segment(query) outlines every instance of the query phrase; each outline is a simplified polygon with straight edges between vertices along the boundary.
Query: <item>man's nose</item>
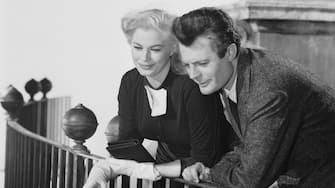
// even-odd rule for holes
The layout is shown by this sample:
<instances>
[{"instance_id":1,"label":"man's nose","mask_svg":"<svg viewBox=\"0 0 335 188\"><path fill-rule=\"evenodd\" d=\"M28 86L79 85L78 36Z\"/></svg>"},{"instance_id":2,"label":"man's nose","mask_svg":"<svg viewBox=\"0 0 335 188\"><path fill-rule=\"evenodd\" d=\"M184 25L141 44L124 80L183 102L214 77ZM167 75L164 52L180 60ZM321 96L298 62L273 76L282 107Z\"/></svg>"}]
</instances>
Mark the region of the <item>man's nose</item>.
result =
<instances>
[{"instance_id":1,"label":"man's nose","mask_svg":"<svg viewBox=\"0 0 335 188\"><path fill-rule=\"evenodd\" d=\"M192 65L189 69L188 73L190 78L192 79L196 79L196 78L200 76L198 75L200 75L198 70L196 69L198 68L193 67Z\"/></svg>"}]
</instances>

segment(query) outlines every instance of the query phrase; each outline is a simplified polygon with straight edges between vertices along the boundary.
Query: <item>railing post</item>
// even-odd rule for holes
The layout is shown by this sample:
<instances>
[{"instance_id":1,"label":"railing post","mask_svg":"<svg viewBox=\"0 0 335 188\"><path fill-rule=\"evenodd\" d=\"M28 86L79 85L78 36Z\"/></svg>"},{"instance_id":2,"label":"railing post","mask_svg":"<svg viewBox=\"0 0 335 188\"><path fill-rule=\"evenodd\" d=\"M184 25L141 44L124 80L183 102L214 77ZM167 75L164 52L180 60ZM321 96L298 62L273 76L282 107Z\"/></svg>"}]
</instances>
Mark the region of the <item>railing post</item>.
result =
<instances>
[{"instance_id":1,"label":"railing post","mask_svg":"<svg viewBox=\"0 0 335 188\"><path fill-rule=\"evenodd\" d=\"M66 112L63 121L63 129L66 135L72 139L74 140L75 144L73 147L74 150L79 152L82 153L88 154L90 153L86 146L83 143L95 133L98 123L95 115L92 111L81 104L80 104Z\"/></svg>"},{"instance_id":2,"label":"railing post","mask_svg":"<svg viewBox=\"0 0 335 188\"><path fill-rule=\"evenodd\" d=\"M18 174L14 174L16 171L18 167L16 163L15 163L17 158L19 157L19 152L15 153L15 150L18 145L15 145L16 142L15 137L16 136L14 132L7 128L6 145L5 168L5 187L8 188L13 186L15 182L22 183L22 182L18 180L23 180L21 179L14 179L15 175L19 175ZM18 119L18 115L23 106L24 101L22 95L16 88L11 85L9 85L6 89L0 101L2 106L6 111L8 115L8 120L15 121L19 120Z\"/></svg>"},{"instance_id":3,"label":"railing post","mask_svg":"<svg viewBox=\"0 0 335 188\"><path fill-rule=\"evenodd\" d=\"M63 130L67 136L74 140L75 144L72 148L77 152L87 154L91 153L84 144L85 140L91 137L95 133L98 123L95 115L92 111L81 104L78 104L77 106L71 109L65 113L63 121ZM84 175L86 170L90 170L90 167L84 164L84 160L80 157L76 157L72 160L75 160L73 164L67 164L75 168L73 172L67 171L68 172L66 176L72 181L73 179L70 177L75 177L74 180L76 181L73 185L73 187L81 187L84 183L85 179Z\"/></svg>"}]
</instances>

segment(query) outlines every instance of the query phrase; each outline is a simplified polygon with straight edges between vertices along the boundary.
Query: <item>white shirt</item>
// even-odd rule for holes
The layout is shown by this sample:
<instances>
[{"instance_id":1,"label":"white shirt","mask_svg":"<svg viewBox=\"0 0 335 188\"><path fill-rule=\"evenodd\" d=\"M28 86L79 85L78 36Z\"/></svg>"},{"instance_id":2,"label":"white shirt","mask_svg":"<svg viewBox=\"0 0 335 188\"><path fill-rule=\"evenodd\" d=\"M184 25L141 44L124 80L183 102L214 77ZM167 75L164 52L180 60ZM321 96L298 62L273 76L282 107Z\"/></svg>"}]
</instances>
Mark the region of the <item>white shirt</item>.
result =
<instances>
[{"instance_id":1,"label":"white shirt","mask_svg":"<svg viewBox=\"0 0 335 188\"><path fill-rule=\"evenodd\" d=\"M237 74L236 74L231 88L230 89L230 90L224 88L224 91L230 100L231 100L235 103L237 103L237 95L236 86L237 78ZM227 111L226 108L225 102L224 102L222 94L220 94L220 96L222 103L224 107L224 113L226 118L229 122L231 124L232 120L231 122L230 116L229 116Z\"/></svg>"},{"instance_id":2,"label":"white shirt","mask_svg":"<svg viewBox=\"0 0 335 188\"><path fill-rule=\"evenodd\" d=\"M151 110L151 116L153 117L165 114L167 109L167 90L163 88L156 90L151 88L147 85L144 86L147 94L147 96Z\"/></svg>"}]
</instances>

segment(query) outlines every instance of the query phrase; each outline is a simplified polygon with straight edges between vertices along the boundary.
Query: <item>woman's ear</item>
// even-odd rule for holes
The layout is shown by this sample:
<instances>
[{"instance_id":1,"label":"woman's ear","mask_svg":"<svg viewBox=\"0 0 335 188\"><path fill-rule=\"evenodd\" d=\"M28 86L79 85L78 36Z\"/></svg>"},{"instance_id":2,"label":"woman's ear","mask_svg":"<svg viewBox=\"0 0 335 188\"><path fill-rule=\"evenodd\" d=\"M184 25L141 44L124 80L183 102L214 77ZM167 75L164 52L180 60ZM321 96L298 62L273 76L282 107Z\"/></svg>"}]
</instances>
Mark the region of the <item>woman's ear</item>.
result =
<instances>
[{"instance_id":1,"label":"woman's ear","mask_svg":"<svg viewBox=\"0 0 335 188\"><path fill-rule=\"evenodd\" d=\"M226 55L228 56L228 60L231 61L233 61L235 58L237 54L237 47L235 43L230 44L227 48Z\"/></svg>"}]
</instances>

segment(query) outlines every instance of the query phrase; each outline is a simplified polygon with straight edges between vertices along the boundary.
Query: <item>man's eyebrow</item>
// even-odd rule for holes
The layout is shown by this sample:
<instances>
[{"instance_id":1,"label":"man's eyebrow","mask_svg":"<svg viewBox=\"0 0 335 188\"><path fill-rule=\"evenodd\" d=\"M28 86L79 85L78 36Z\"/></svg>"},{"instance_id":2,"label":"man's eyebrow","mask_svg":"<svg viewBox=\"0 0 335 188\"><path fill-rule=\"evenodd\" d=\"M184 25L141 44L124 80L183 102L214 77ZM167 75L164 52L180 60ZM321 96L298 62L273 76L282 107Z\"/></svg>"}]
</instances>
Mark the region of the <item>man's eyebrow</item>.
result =
<instances>
[{"instance_id":1,"label":"man's eyebrow","mask_svg":"<svg viewBox=\"0 0 335 188\"><path fill-rule=\"evenodd\" d=\"M206 59L201 59L203 60L199 60L191 62L189 63L191 64L197 64L207 62L210 60Z\"/></svg>"},{"instance_id":2,"label":"man's eyebrow","mask_svg":"<svg viewBox=\"0 0 335 188\"><path fill-rule=\"evenodd\" d=\"M204 60L199 60L195 61L185 62L181 60L180 61L182 65L193 64L199 64L210 61L207 59L202 59Z\"/></svg>"}]
</instances>

